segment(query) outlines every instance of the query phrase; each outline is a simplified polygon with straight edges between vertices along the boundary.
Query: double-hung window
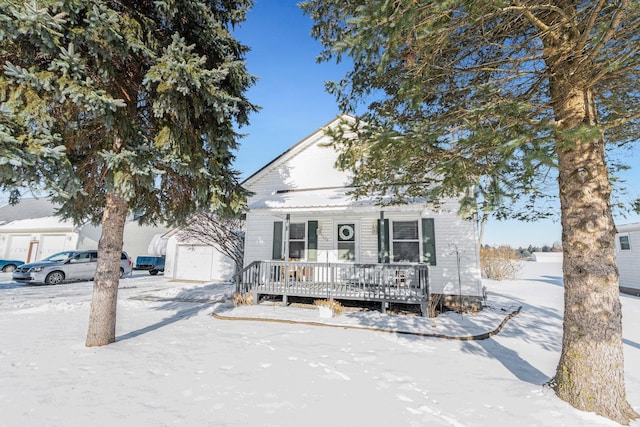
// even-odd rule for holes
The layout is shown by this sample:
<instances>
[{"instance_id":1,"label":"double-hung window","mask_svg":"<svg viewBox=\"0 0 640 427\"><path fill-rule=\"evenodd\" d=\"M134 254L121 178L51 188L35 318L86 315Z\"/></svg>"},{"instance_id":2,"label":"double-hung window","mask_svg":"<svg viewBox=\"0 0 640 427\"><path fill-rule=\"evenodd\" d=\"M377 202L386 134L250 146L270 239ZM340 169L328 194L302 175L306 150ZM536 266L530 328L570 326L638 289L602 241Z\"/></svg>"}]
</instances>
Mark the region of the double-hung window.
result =
<instances>
[{"instance_id":1,"label":"double-hung window","mask_svg":"<svg viewBox=\"0 0 640 427\"><path fill-rule=\"evenodd\" d=\"M393 262L419 262L420 258L420 243L418 227L418 221L393 221L392 226L392 246Z\"/></svg>"},{"instance_id":2,"label":"double-hung window","mask_svg":"<svg viewBox=\"0 0 640 427\"><path fill-rule=\"evenodd\" d=\"M289 230L289 258L297 260L304 260L305 256L306 238L305 240L306 232L306 223L291 223Z\"/></svg>"},{"instance_id":3,"label":"double-hung window","mask_svg":"<svg viewBox=\"0 0 640 427\"><path fill-rule=\"evenodd\" d=\"M621 251L629 251L631 250L630 243L629 235L620 235L618 236L619 246Z\"/></svg>"},{"instance_id":4,"label":"double-hung window","mask_svg":"<svg viewBox=\"0 0 640 427\"><path fill-rule=\"evenodd\" d=\"M399 262L418 262L434 266L436 265L435 225L433 218L422 218L419 220L391 220L386 219L378 221L378 263Z\"/></svg>"}]
</instances>

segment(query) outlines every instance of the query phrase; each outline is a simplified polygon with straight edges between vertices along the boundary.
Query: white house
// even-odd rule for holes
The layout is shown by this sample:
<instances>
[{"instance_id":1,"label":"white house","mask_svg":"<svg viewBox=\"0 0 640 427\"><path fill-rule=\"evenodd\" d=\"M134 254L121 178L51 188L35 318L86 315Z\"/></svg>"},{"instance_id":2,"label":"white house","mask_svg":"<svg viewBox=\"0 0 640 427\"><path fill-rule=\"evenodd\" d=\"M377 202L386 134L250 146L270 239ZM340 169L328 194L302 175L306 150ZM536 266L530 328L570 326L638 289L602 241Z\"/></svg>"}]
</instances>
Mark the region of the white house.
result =
<instances>
[{"instance_id":1,"label":"white house","mask_svg":"<svg viewBox=\"0 0 640 427\"><path fill-rule=\"evenodd\" d=\"M56 207L48 198L24 198L16 205L6 205L0 207L0 256L4 259L14 259L29 262L37 261L55 253L66 250L83 249L96 249L101 233L101 227L88 224L77 226L71 221L64 221L54 215ZM145 226L140 226L131 217L125 225L123 249L128 253L134 262L137 256L147 254L150 243L155 235L167 231L165 227Z\"/></svg>"},{"instance_id":2,"label":"white house","mask_svg":"<svg viewBox=\"0 0 640 427\"><path fill-rule=\"evenodd\" d=\"M387 264L402 265L412 268L428 269L428 284L432 294L462 295L469 299L480 299L482 294L476 222L464 219L457 215L459 205L456 200L441 200L440 207L436 209L426 200L416 200L411 204L381 207L369 198L355 200L350 195L351 174L335 168L338 152L326 145L331 140L325 133L326 128L340 126L340 116L302 140L245 180L244 187L255 194L248 200L249 210L246 221L244 268L271 260L280 260L302 263L303 269L293 270L286 265L271 267L271 281L276 270L279 274L285 270L298 281L302 280L328 282L328 278L318 278L319 273L345 276L345 268L355 264L359 282L364 283L363 275L384 274L388 283L390 275L379 269ZM321 264L338 266L330 272L320 269ZM262 270L253 276L268 274ZM256 281L270 280L263 277Z\"/></svg>"},{"instance_id":3,"label":"white house","mask_svg":"<svg viewBox=\"0 0 640 427\"><path fill-rule=\"evenodd\" d=\"M617 225L616 244L617 265L619 270L619 284L621 288L626 288L632 292L636 291L640 293L640 223Z\"/></svg>"}]
</instances>

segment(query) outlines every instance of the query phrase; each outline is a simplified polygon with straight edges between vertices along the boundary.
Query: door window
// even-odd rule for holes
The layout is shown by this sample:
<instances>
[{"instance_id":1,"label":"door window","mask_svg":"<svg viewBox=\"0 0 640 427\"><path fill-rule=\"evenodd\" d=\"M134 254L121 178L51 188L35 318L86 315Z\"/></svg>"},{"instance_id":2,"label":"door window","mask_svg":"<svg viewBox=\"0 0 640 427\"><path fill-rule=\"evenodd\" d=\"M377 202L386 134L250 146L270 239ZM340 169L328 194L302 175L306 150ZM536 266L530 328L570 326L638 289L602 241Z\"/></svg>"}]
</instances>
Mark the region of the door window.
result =
<instances>
[{"instance_id":1,"label":"door window","mask_svg":"<svg viewBox=\"0 0 640 427\"><path fill-rule=\"evenodd\" d=\"M356 228L354 223L341 223L337 225L338 247L338 259L342 261L355 261L355 255L356 251L355 244L356 243L355 232Z\"/></svg>"}]
</instances>

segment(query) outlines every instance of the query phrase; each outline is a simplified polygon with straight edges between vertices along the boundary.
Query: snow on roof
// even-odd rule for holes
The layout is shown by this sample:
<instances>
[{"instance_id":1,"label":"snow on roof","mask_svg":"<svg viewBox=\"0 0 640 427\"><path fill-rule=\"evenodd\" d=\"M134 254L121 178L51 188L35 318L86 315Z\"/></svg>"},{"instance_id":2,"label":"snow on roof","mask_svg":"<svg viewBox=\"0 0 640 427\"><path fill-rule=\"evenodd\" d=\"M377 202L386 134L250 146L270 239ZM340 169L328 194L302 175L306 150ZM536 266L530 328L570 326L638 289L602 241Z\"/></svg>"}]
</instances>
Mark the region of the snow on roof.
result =
<instances>
[{"instance_id":1,"label":"snow on roof","mask_svg":"<svg viewBox=\"0 0 640 427\"><path fill-rule=\"evenodd\" d=\"M46 216L48 217L33 218L17 220L1 225L0 226L0 232L31 231L36 230L40 231L44 230L53 231L74 231L76 228L72 221L66 221L54 216Z\"/></svg>"},{"instance_id":2,"label":"snow on roof","mask_svg":"<svg viewBox=\"0 0 640 427\"><path fill-rule=\"evenodd\" d=\"M373 197L366 197L355 200L349 193L354 189L350 188L342 187L338 188L305 189L295 190L291 190L270 195L254 202L249 205L250 210L266 209L274 211L288 211L318 209L324 210L341 209L359 207L367 207L376 208L380 201ZM417 199L413 202L426 202L428 199Z\"/></svg>"},{"instance_id":3,"label":"snow on roof","mask_svg":"<svg viewBox=\"0 0 640 427\"><path fill-rule=\"evenodd\" d=\"M53 216L54 212L57 207L48 198L28 198L22 199L15 205L8 204L0 207L0 224L6 224L18 220L23 220L31 218L41 218Z\"/></svg>"},{"instance_id":4,"label":"snow on roof","mask_svg":"<svg viewBox=\"0 0 640 427\"><path fill-rule=\"evenodd\" d=\"M164 234L160 233L161 234L155 234L151 240L148 246L148 255L154 255L159 256L166 255L166 251L168 239Z\"/></svg>"}]
</instances>

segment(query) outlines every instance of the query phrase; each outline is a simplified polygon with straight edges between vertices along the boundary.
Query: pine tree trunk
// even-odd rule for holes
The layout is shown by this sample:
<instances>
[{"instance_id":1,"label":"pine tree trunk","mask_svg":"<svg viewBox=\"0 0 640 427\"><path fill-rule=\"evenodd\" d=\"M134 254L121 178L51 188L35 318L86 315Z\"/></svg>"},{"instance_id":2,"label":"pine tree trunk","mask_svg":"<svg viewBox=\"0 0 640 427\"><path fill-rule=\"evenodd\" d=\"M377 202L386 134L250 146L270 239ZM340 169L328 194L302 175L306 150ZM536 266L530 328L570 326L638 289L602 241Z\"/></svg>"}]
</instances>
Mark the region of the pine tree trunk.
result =
<instances>
[{"instance_id":1,"label":"pine tree trunk","mask_svg":"<svg viewBox=\"0 0 640 427\"><path fill-rule=\"evenodd\" d=\"M593 94L588 87L575 82L571 83L552 81L551 90L556 118L561 124L558 143L559 183L562 220L563 268L565 292L562 352L553 384L558 396L580 410L594 412L623 424L638 416L628 404L625 391L621 309L615 253L615 229L610 206L610 186L605 159L604 141L601 135L563 139L562 131L577 129L582 125L592 126L598 124Z\"/></svg>"},{"instance_id":2,"label":"pine tree trunk","mask_svg":"<svg viewBox=\"0 0 640 427\"><path fill-rule=\"evenodd\" d=\"M120 276L120 261L123 244L123 235L127 212L127 203L123 198L114 192L109 192L106 197L106 203L102 223L102 232L98 246L98 254L97 267L94 284L88 332L86 342L86 346L100 346L115 342L116 313L118 289Z\"/></svg>"}]
</instances>

